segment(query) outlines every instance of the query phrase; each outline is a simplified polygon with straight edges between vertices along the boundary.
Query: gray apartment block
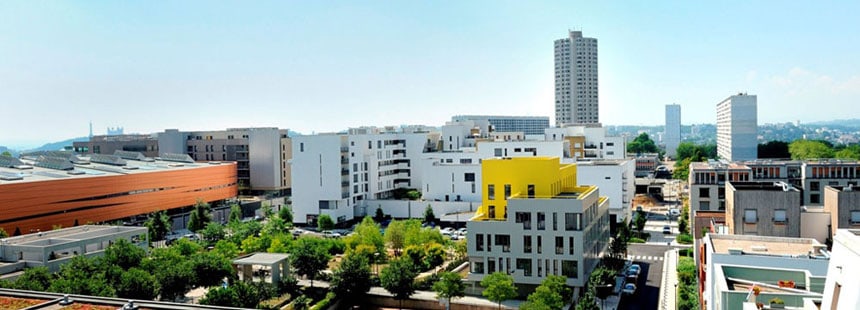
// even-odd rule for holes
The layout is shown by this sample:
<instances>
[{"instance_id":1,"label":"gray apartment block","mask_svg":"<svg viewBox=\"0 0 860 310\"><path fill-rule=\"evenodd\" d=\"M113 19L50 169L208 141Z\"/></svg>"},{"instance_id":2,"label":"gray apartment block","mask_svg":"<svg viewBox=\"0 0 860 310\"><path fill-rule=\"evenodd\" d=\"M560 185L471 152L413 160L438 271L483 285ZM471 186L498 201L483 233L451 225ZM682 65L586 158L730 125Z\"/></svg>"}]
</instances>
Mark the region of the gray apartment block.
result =
<instances>
[{"instance_id":1,"label":"gray apartment block","mask_svg":"<svg viewBox=\"0 0 860 310\"><path fill-rule=\"evenodd\" d=\"M824 191L824 211L830 213L831 221L830 227L831 231L831 239L836 233L837 229L856 229L860 228L860 188L852 185L848 186L827 186Z\"/></svg>"},{"instance_id":2,"label":"gray apartment block","mask_svg":"<svg viewBox=\"0 0 860 310\"><path fill-rule=\"evenodd\" d=\"M800 217L801 209L800 198L800 191L788 184L781 182L728 182L726 186L726 223L733 234L740 235L752 235L786 237L800 237L801 233Z\"/></svg>"},{"instance_id":3,"label":"gray apartment block","mask_svg":"<svg viewBox=\"0 0 860 310\"><path fill-rule=\"evenodd\" d=\"M757 159L757 96L744 93L731 96L717 104L717 150L720 157L730 161L749 160L753 160Z\"/></svg>"}]
</instances>

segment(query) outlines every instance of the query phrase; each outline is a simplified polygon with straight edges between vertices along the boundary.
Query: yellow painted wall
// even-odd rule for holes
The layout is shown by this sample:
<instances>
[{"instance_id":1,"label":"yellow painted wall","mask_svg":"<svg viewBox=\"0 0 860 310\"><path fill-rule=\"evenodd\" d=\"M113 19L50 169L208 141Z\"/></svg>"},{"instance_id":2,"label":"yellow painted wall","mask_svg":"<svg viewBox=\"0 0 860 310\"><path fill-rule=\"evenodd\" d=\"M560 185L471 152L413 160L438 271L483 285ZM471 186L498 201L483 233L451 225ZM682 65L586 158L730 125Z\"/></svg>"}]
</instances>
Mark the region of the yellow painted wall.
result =
<instances>
[{"instance_id":1,"label":"yellow painted wall","mask_svg":"<svg viewBox=\"0 0 860 310\"><path fill-rule=\"evenodd\" d=\"M505 185L509 183L511 187L510 196L528 196L528 184L533 184L535 189L535 198L556 196L566 188L570 189L576 187L576 166L572 164L566 164L562 165L557 157L523 157L521 158L500 158L486 159L482 161L482 204L476 213L475 220L485 220L489 219L504 220L506 215L507 200L505 194ZM490 199L489 185L493 185L494 198ZM493 208L495 214L490 214Z\"/></svg>"}]
</instances>

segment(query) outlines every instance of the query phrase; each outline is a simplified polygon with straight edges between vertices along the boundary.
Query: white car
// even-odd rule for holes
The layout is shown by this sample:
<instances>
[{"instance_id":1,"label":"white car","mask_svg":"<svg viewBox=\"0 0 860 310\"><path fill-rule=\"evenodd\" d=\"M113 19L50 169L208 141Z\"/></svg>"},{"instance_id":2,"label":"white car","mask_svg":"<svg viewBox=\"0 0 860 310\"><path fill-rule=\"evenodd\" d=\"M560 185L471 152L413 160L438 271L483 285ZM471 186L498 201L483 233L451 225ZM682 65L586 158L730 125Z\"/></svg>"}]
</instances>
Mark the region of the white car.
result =
<instances>
[{"instance_id":1,"label":"white car","mask_svg":"<svg viewBox=\"0 0 860 310\"><path fill-rule=\"evenodd\" d=\"M632 283L626 283L623 288L622 291L623 294L628 295L632 295L635 293L636 289L636 285Z\"/></svg>"},{"instance_id":2,"label":"white car","mask_svg":"<svg viewBox=\"0 0 860 310\"><path fill-rule=\"evenodd\" d=\"M338 238L342 236L340 233L329 231L325 231L322 233L325 238Z\"/></svg>"},{"instance_id":3,"label":"white car","mask_svg":"<svg viewBox=\"0 0 860 310\"><path fill-rule=\"evenodd\" d=\"M641 272L641 266L640 266L637 264L632 264L628 269L628 275L633 274L635 274L637 277Z\"/></svg>"},{"instance_id":4,"label":"white car","mask_svg":"<svg viewBox=\"0 0 860 310\"><path fill-rule=\"evenodd\" d=\"M446 227L439 230L442 235L450 236L455 230L451 227Z\"/></svg>"},{"instance_id":5,"label":"white car","mask_svg":"<svg viewBox=\"0 0 860 310\"><path fill-rule=\"evenodd\" d=\"M672 208L674 209L669 209L668 215L674 217L680 216L680 210L676 208Z\"/></svg>"}]
</instances>

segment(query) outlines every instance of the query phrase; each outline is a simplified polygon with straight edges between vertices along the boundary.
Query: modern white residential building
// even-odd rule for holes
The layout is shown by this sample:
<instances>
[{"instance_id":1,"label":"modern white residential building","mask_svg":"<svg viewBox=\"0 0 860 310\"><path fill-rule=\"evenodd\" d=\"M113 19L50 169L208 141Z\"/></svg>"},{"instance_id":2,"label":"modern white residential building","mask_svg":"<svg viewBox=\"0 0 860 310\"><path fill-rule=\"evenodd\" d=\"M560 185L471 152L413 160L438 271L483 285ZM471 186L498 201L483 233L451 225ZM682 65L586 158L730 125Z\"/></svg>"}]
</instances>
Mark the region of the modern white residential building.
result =
<instances>
[{"instance_id":1,"label":"modern white residential building","mask_svg":"<svg viewBox=\"0 0 860 310\"><path fill-rule=\"evenodd\" d=\"M631 200L635 193L635 160L629 159L624 160L611 160L575 161L577 168L577 184L584 186L597 186L600 190L600 194L609 198L609 209L610 223L618 223L624 219L631 219ZM564 162L569 163L566 159Z\"/></svg>"},{"instance_id":2,"label":"modern white residential building","mask_svg":"<svg viewBox=\"0 0 860 310\"><path fill-rule=\"evenodd\" d=\"M786 307L802 307L805 298L820 298L825 290L825 278L828 269L829 255L826 250L826 246L813 239L735 235L709 234L703 238L703 245L700 249L701 261L696 263L699 269L698 278L701 291L702 309L721 310L748 309L745 304L751 304L754 309L756 301L769 306L769 300L776 298L783 300ZM760 291L759 295L752 294L753 287L758 287Z\"/></svg>"},{"instance_id":3,"label":"modern white residential building","mask_svg":"<svg viewBox=\"0 0 860 310\"><path fill-rule=\"evenodd\" d=\"M527 135L542 135L545 129L549 127L549 117L541 116L502 116L480 115L458 115L451 118L452 122L473 121L484 121L489 123L493 127L493 131L504 132L523 132Z\"/></svg>"},{"instance_id":4,"label":"modern white residential building","mask_svg":"<svg viewBox=\"0 0 860 310\"><path fill-rule=\"evenodd\" d=\"M471 269L468 278L469 282L480 282L486 275L499 271L513 275L515 284L525 287L535 287L548 275L561 275L567 277L567 286L584 287L590 273L596 266L602 253L606 250L609 238L608 202L606 197L600 197L597 186L577 186L576 181L577 166L572 164L561 164L559 158L546 157L484 159L482 165L482 203L475 215L468 223L468 253Z\"/></svg>"},{"instance_id":5,"label":"modern white residential building","mask_svg":"<svg viewBox=\"0 0 860 310\"><path fill-rule=\"evenodd\" d=\"M598 76L598 56L597 39L584 37L581 31L570 31L567 38L559 39L554 42L555 76L555 126L559 127L568 124L592 124L599 123Z\"/></svg>"},{"instance_id":6,"label":"modern white residential building","mask_svg":"<svg viewBox=\"0 0 860 310\"><path fill-rule=\"evenodd\" d=\"M298 136L293 139L294 154L291 162L293 179L303 181L294 183L293 202L294 222L312 224L320 214L329 214L337 223L350 220L357 216L372 214L373 210L368 211L362 201L368 199L381 199L392 198L397 189L422 188L422 170L418 168L418 162L423 152L435 150L440 136L420 128L407 128L403 129L370 127L351 129L346 133Z\"/></svg>"},{"instance_id":7,"label":"modern white residential building","mask_svg":"<svg viewBox=\"0 0 860 310\"><path fill-rule=\"evenodd\" d=\"M839 229L836 234L833 240L832 254L827 274L823 297L820 309L856 309L860 303L860 277L860 264L856 264L860 259L860 230L854 229Z\"/></svg>"},{"instance_id":8,"label":"modern white residential building","mask_svg":"<svg viewBox=\"0 0 860 310\"><path fill-rule=\"evenodd\" d=\"M681 128L681 106L677 104L673 104L669 105L666 105L665 125L663 139L666 151L666 156L673 158L675 158L677 154L677 148L681 140L681 136L680 132Z\"/></svg>"},{"instance_id":9,"label":"modern white residential building","mask_svg":"<svg viewBox=\"0 0 860 310\"><path fill-rule=\"evenodd\" d=\"M758 145L757 136L757 96L743 93L731 96L717 104L717 151L720 158L730 161L753 160L758 158L757 149Z\"/></svg>"},{"instance_id":10,"label":"modern white residential building","mask_svg":"<svg viewBox=\"0 0 860 310\"><path fill-rule=\"evenodd\" d=\"M585 126L572 126L549 128L545 130L544 140L551 141L567 140L570 144L570 157L578 160L582 159L586 160L597 159L626 159L626 141L624 137L616 136L607 136L605 127L597 125L589 125Z\"/></svg>"}]
</instances>

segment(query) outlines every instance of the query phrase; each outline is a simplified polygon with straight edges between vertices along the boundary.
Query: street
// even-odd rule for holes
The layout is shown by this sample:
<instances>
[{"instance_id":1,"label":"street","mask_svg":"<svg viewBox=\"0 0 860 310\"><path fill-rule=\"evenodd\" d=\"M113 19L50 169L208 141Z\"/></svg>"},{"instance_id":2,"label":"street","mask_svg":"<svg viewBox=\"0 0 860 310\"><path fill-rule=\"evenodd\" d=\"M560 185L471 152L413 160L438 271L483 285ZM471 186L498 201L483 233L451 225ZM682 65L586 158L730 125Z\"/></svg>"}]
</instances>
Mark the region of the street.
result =
<instances>
[{"instance_id":1,"label":"street","mask_svg":"<svg viewBox=\"0 0 860 310\"><path fill-rule=\"evenodd\" d=\"M664 252L670 248L669 246L652 244L630 244L628 247L628 258L633 260L633 263L641 266L642 271L636 284L637 288L636 293L630 296L623 296L619 305L618 309L656 309L659 301L659 288L662 284L662 277Z\"/></svg>"}]
</instances>

